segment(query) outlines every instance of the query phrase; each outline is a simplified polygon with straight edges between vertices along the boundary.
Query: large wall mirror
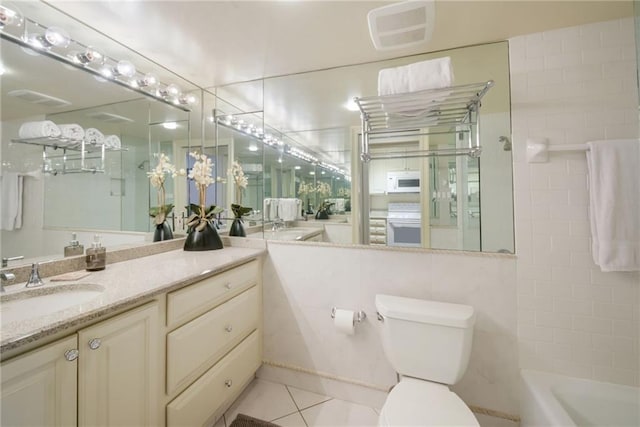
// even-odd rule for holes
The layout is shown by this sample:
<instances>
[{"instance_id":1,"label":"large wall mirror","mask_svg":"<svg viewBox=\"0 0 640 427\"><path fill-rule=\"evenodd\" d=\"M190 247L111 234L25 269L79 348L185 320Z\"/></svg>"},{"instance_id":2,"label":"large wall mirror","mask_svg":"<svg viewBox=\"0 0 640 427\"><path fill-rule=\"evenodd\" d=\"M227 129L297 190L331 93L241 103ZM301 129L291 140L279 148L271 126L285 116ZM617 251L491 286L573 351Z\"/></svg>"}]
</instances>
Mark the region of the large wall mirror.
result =
<instances>
[{"instance_id":1,"label":"large wall mirror","mask_svg":"<svg viewBox=\"0 0 640 427\"><path fill-rule=\"evenodd\" d=\"M64 29L74 40L90 43L95 49L130 61L139 71L132 79L139 78L142 72L153 72L159 81L176 84L185 93L193 95L188 106L176 106L132 89L126 82L114 82L55 56L60 54L70 57L78 52L53 46L50 51L34 49L10 37L11 28L5 28L0 44L1 61L4 71L1 77L1 152L3 182L8 181L5 177L18 176L22 187L20 223L5 224L8 200L3 186L3 219L0 255L4 258L23 256L21 260L10 261L9 266L63 257L63 248L71 241L71 232L77 232L79 242L89 246L94 233L101 234L105 245L110 248L123 244L141 244L149 241L153 225L148 209L158 203L156 191L151 187L147 173L157 162L156 153L165 153L178 168L186 168L186 158L181 151L188 151L191 137L201 130L200 90L174 75L76 21L40 3L21 3L21 12L26 19L36 20L42 27L26 21L20 30L33 36L52 26ZM54 141L35 143L30 138L20 138L19 129L24 123L45 120L58 124L76 124L85 129L95 128L105 135L116 135L120 146L109 146L103 151L100 145L82 151ZM177 205L170 222L180 233L180 221L187 199L186 179L166 181L166 202Z\"/></svg>"},{"instance_id":2,"label":"large wall mirror","mask_svg":"<svg viewBox=\"0 0 640 427\"><path fill-rule=\"evenodd\" d=\"M360 113L352 98L377 95L378 70L446 56L451 57L456 86L494 80L494 85L482 100L479 131L482 154L479 158L452 156L371 161L367 178L370 213L370 244L391 246L388 217L390 206L419 206L421 242L417 246L427 248L514 253L509 78L507 41L396 59L264 79L259 81L216 88L217 97L245 112L260 110L265 129L271 128L278 136L285 155L289 146L299 147L314 157L306 161L281 155L261 137L249 136L263 150L264 198L297 197L303 206L298 221L285 222L291 228L324 227L324 241L340 243L357 243L358 207L351 195L358 190L359 159L357 153L361 129ZM425 143L431 148L455 146L457 134L430 136L427 140L396 138L374 146L371 150L415 150ZM402 171L417 172L428 183L417 192L392 193L386 188L389 173ZM264 210L265 237L275 238L272 214ZM331 204L329 220L315 220L316 213L325 201ZM238 138L248 133L232 126L230 132ZM308 183L312 192L300 192ZM296 238L296 233L287 233L291 238ZM305 218L314 222L301 222Z\"/></svg>"}]
</instances>

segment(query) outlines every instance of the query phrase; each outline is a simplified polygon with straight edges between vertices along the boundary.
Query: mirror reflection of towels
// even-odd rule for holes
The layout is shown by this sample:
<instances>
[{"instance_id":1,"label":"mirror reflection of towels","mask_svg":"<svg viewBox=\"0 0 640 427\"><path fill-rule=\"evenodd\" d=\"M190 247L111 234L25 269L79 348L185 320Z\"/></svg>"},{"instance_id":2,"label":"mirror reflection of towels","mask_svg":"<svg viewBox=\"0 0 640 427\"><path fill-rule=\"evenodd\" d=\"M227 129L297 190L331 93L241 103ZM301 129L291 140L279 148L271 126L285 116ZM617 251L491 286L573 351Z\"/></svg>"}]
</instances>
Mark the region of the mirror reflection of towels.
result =
<instances>
[{"instance_id":1,"label":"mirror reflection of towels","mask_svg":"<svg viewBox=\"0 0 640 427\"><path fill-rule=\"evenodd\" d=\"M15 172L4 172L0 178L1 182L2 196L2 204L0 208L1 220L1 225L3 230L13 230L20 229L22 225L23 181L24 178Z\"/></svg>"}]
</instances>

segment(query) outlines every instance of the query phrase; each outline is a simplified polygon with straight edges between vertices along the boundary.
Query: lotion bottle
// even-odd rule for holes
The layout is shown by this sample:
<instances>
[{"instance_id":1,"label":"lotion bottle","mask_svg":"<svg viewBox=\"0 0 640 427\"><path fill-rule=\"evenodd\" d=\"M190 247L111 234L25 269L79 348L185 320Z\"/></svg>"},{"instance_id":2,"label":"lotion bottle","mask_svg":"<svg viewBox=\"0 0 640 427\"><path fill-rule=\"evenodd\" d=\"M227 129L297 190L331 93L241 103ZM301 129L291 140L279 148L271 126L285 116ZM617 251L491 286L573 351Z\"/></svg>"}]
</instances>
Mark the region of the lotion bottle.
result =
<instances>
[{"instance_id":1,"label":"lotion bottle","mask_svg":"<svg viewBox=\"0 0 640 427\"><path fill-rule=\"evenodd\" d=\"M79 243L76 237L76 233L74 231L72 234L72 239L69 244L69 245L64 247L64 257L74 256L78 255L82 255L84 252L84 246Z\"/></svg>"},{"instance_id":2,"label":"lotion bottle","mask_svg":"<svg viewBox=\"0 0 640 427\"><path fill-rule=\"evenodd\" d=\"M96 234L94 237L94 241L91 248L87 248L86 253L86 271L96 271L105 269L106 265L106 248L103 247L100 240L100 236Z\"/></svg>"}]
</instances>

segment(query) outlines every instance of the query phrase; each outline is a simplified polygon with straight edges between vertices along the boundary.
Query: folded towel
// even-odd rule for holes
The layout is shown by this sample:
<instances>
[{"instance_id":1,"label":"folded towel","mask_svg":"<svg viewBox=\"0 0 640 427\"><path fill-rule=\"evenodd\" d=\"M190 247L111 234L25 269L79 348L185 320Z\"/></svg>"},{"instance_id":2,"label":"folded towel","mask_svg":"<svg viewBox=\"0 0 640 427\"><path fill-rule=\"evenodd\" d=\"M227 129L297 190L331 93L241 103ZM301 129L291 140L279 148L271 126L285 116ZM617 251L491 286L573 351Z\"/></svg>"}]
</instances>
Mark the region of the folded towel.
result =
<instances>
[{"instance_id":1,"label":"folded towel","mask_svg":"<svg viewBox=\"0 0 640 427\"><path fill-rule=\"evenodd\" d=\"M4 230L13 230L20 229L22 224L22 206L23 184L23 177L14 172L4 172L0 178L1 182L2 196L2 204L0 212L1 220L1 228Z\"/></svg>"},{"instance_id":2,"label":"folded towel","mask_svg":"<svg viewBox=\"0 0 640 427\"><path fill-rule=\"evenodd\" d=\"M61 132L59 128L56 124L51 121L35 121L31 122L26 122L21 125L18 133L19 137L25 139L36 138L51 137L55 138L61 136Z\"/></svg>"},{"instance_id":3,"label":"folded towel","mask_svg":"<svg viewBox=\"0 0 640 427\"><path fill-rule=\"evenodd\" d=\"M396 94L448 87L452 85L454 80L450 57L446 57L423 61L399 67L383 69L379 71L378 82L378 92L379 96L386 95Z\"/></svg>"},{"instance_id":4,"label":"folded towel","mask_svg":"<svg viewBox=\"0 0 640 427\"><path fill-rule=\"evenodd\" d=\"M109 135L104 137L104 143L107 148L116 149L120 149L121 147L121 142L120 138L116 135Z\"/></svg>"},{"instance_id":5,"label":"folded towel","mask_svg":"<svg viewBox=\"0 0 640 427\"><path fill-rule=\"evenodd\" d=\"M409 86L409 91L413 92L430 89L438 89L452 86L454 79L450 56L431 60L418 62L410 64L407 67Z\"/></svg>"},{"instance_id":6,"label":"folded towel","mask_svg":"<svg viewBox=\"0 0 640 427\"><path fill-rule=\"evenodd\" d=\"M80 141L84 138L85 134L84 129L80 125L76 124L60 124L58 126L61 132L61 137L69 139L75 142Z\"/></svg>"},{"instance_id":7,"label":"folded towel","mask_svg":"<svg viewBox=\"0 0 640 427\"><path fill-rule=\"evenodd\" d=\"M378 77L378 93L380 96L410 92L409 75L406 66L401 66L403 67L388 68L380 70Z\"/></svg>"},{"instance_id":8,"label":"folded towel","mask_svg":"<svg viewBox=\"0 0 640 427\"><path fill-rule=\"evenodd\" d=\"M587 155L590 217L592 240L592 253L595 264L599 265L602 271L640 271L640 140L630 139L628 140L610 140L589 142Z\"/></svg>"},{"instance_id":9,"label":"folded towel","mask_svg":"<svg viewBox=\"0 0 640 427\"><path fill-rule=\"evenodd\" d=\"M89 128L85 130L85 139L86 143L92 144L95 145L100 145L104 144L104 140L105 138L103 134L98 130L94 128Z\"/></svg>"}]
</instances>

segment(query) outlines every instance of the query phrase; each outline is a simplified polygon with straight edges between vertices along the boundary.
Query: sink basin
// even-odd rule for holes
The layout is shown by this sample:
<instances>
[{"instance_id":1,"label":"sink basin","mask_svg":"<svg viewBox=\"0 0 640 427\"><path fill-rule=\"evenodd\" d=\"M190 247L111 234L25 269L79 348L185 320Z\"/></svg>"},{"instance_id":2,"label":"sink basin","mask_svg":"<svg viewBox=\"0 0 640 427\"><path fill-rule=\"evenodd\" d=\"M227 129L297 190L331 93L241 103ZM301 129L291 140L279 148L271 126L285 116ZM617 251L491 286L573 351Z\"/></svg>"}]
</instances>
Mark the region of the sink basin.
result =
<instances>
[{"instance_id":1,"label":"sink basin","mask_svg":"<svg viewBox=\"0 0 640 427\"><path fill-rule=\"evenodd\" d=\"M0 296L0 316L2 323L6 323L25 320L31 318L43 316L61 311L90 301L100 296L105 289L103 286L94 284L68 284L55 286L47 285L40 288L35 288Z\"/></svg>"}]
</instances>

